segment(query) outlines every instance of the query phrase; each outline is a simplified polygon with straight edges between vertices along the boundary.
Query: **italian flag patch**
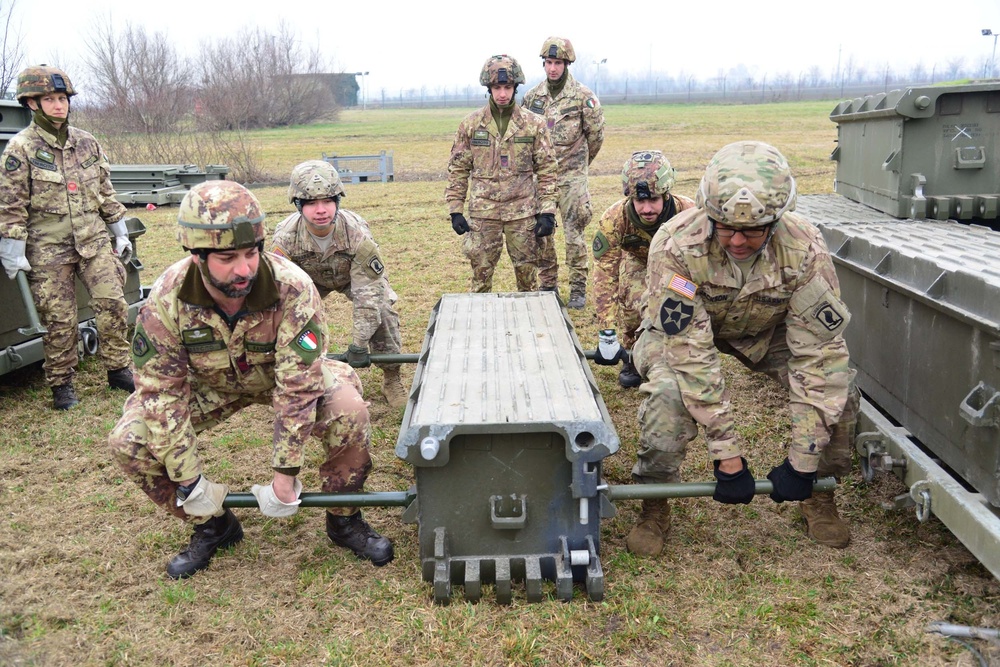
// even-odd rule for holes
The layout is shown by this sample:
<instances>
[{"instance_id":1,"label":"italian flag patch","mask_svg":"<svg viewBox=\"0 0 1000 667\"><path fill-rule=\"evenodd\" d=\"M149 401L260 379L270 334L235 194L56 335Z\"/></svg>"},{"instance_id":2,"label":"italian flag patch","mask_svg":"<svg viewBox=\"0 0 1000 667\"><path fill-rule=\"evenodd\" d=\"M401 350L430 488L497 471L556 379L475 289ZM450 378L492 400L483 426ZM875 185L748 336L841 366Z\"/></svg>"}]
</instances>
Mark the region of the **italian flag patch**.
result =
<instances>
[{"instance_id":1,"label":"italian flag patch","mask_svg":"<svg viewBox=\"0 0 1000 667\"><path fill-rule=\"evenodd\" d=\"M310 329L305 329L299 336L296 341L299 347L300 347L307 352L313 352L317 350L319 346L318 338L314 332Z\"/></svg>"}]
</instances>

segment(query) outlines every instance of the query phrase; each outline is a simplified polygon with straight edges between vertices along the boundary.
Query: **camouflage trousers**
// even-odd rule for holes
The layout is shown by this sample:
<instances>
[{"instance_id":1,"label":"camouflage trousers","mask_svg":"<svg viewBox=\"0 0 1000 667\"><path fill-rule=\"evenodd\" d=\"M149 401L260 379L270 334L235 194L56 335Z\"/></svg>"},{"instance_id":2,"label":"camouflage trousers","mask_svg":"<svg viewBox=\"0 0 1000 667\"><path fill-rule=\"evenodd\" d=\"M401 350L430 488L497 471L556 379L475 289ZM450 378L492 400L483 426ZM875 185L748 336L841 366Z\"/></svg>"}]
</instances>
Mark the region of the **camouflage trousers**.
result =
<instances>
[{"instance_id":1,"label":"camouflage trousers","mask_svg":"<svg viewBox=\"0 0 1000 667\"><path fill-rule=\"evenodd\" d=\"M399 354L401 350L400 318L398 313L393 307L398 298L395 292L387 286L386 295L378 309L378 318L377 325L374 321L376 310L372 308L355 309L354 318L369 318L367 322L354 321L354 344L366 348L373 354ZM375 364L382 369L398 369L400 364ZM374 331L367 341L358 336L360 328L362 337L366 331ZM349 287L342 293L353 302L353 296Z\"/></svg>"},{"instance_id":2,"label":"camouflage trousers","mask_svg":"<svg viewBox=\"0 0 1000 667\"><path fill-rule=\"evenodd\" d=\"M322 491L333 493L361 491L372 466L369 450L371 431L367 406L362 397L361 382L354 370L345 364L328 359L323 361L324 395L318 400L312 435L321 441L326 456L319 468ZM179 480L171 480L165 463L152 452L163 451L164 443L151 443L147 420L164 418L168 415L146 415L142 393L136 392L127 399L121 417L109 436L109 446L113 460L134 483L156 504L174 516L195 523L206 520L188 516L176 502L176 491ZM271 391L255 395L228 393L196 387L192 389L190 407L190 425L196 435L222 422L240 410L252 404L273 405L273 397ZM350 516L357 508L328 508L330 514Z\"/></svg>"},{"instance_id":3,"label":"camouflage trousers","mask_svg":"<svg viewBox=\"0 0 1000 667\"><path fill-rule=\"evenodd\" d=\"M698 426L685 407L675 373L651 346L656 345L655 338L643 338L638 343L636 353L637 366L645 381L639 390L646 394L638 412L640 431L637 459L632 471L633 478L639 483L681 482L679 470L685 456L687 444L698 435ZM860 395L854 380L856 373L852 368L850 375L848 400L839 421L831 430L830 442L820 453L817 472L819 478L833 476L839 479L850 472L851 467L857 416L860 409ZM716 346L720 352L732 355L752 371L763 373L780 383L785 390L789 388L787 364L791 354L785 342L785 329L780 325L763 360L755 364L723 341L716 339Z\"/></svg>"},{"instance_id":4,"label":"camouflage trousers","mask_svg":"<svg viewBox=\"0 0 1000 667\"><path fill-rule=\"evenodd\" d=\"M43 366L47 385L58 386L72 382L78 362L78 310L75 278L79 278L90 295L90 306L94 312L99 344L97 356L108 371L128 366L131 360L127 335L128 305L124 297L126 270L107 245L90 258L82 258L73 251L73 260L64 263L33 266L27 277L41 322L48 332L42 336L45 360Z\"/></svg>"},{"instance_id":5,"label":"camouflage trousers","mask_svg":"<svg viewBox=\"0 0 1000 667\"><path fill-rule=\"evenodd\" d=\"M633 347L637 338L637 331L641 325L643 302L646 278L646 263L630 253L623 252L619 268L619 278L616 307L617 317L617 331L623 346L630 351Z\"/></svg>"},{"instance_id":6,"label":"camouflage trousers","mask_svg":"<svg viewBox=\"0 0 1000 667\"><path fill-rule=\"evenodd\" d=\"M470 231L463 236L463 252L471 263L472 271L470 292L483 293L492 291L493 275L505 242L514 269L518 292L537 291L537 277L535 264L540 244L534 235L535 218L531 217L518 220L504 222L497 220L475 219L469 220Z\"/></svg>"},{"instance_id":7,"label":"camouflage trousers","mask_svg":"<svg viewBox=\"0 0 1000 667\"><path fill-rule=\"evenodd\" d=\"M585 229L592 221L592 212L587 178L584 176L560 183L558 205L565 241L566 259L571 293L586 293L590 249L585 238ZM538 261L539 283L542 288L558 287L558 263L556 251L555 234L543 239L541 251Z\"/></svg>"}]
</instances>

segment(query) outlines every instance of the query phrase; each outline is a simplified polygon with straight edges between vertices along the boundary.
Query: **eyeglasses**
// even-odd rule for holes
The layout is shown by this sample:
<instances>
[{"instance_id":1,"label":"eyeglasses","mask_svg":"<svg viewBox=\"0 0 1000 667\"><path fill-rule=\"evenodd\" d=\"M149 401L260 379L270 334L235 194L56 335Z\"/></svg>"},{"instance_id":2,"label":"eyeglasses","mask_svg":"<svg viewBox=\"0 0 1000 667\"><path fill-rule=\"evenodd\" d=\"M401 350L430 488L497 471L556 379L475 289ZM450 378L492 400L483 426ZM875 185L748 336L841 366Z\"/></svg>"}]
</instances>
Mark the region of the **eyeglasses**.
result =
<instances>
[{"instance_id":1,"label":"eyeglasses","mask_svg":"<svg viewBox=\"0 0 1000 667\"><path fill-rule=\"evenodd\" d=\"M738 232L742 234L746 239L757 239L764 238L769 231L772 225L770 224L758 227L750 228L742 228L738 229L724 226L717 222L712 220L714 231L720 238L732 238Z\"/></svg>"}]
</instances>

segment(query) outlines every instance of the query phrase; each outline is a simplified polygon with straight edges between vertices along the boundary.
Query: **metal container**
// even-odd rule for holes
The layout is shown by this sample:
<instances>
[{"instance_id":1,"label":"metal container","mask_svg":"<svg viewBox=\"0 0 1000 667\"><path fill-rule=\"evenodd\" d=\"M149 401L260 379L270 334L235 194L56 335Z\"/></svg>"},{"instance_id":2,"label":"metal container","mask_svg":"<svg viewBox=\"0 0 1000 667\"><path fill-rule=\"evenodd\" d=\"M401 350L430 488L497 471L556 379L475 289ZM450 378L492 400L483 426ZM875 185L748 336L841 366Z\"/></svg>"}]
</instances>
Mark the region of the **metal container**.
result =
<instances>
[{"instance_id":1,"label":"metal container","mask_svg":"<svg viewBox=\"0 0 1000 667\"><path fill-rule=\"evenodd\" d=\"M1000 233L983 226L944 221L896 219L837 196L800 196L797 211L819 226L835 259L843 298L854 317L845 334L860 388L926 447L995 505L1000 507Z\"/></svg>"},{"instance_id":2,"label":"metal container","mask_svg":"<svg viewBox=\"0 0 1000 667\"><path fill-rule=\"evenodd\" d=\"M898 218L912 218L997 220L1000 197L1000 86L992 83L954 86L939 86L896 90L842 102L830 114L831 120L838 124L838 145L830 157L837 162L837 193Z\"/></svg>"},{"instance_id":3,"label":"metal container","mask_svg":"<svg viewBox=\"0 0 1000 667\"><path fill-rule=\"evenodd\" d=\"M44 356L41 334L33 331L29 311L25 306L25 301L16 281L7 279L5 275L0 274L0 304L7 316L0 320L0 375L42 360ZM133 255L126 267L125 299L129 305L128 314L129 325L133 324L139 309L145 300L146 292L140 285L140 272L143 267L139 257L138 237L146 233L146 228L138 218L126 218L126 224L133 247ZM78 278L76 288L78 311L79 346L81 354L95 354L99 345L94 320L94 313L89 304L91 298Z\"/></svg>"},{"instance_id":4,"label":"metal container","mask_svg":"<svg viewBox=\"0 0 1000 667\"><path fill-rule=\"evenodd\" d=\"M512 582L524 581L528 602L543 599L543 581L554 581L556 598L572 599L574 582L583 582L590 600L603 599L604 582L599 553L599 521L615 511L603 492L602 460L619 449L618 438L572 326L553 292L508 294L447 294L434 307L396 447L397 456L414 466L417 498L404 513L404 520L418 523L422 577L432 583L435 602L449 603L452 584L463 585L466 599L479 600L483 584L493 584L499 603L512 601Z\"/></svg>"}]
</instances>

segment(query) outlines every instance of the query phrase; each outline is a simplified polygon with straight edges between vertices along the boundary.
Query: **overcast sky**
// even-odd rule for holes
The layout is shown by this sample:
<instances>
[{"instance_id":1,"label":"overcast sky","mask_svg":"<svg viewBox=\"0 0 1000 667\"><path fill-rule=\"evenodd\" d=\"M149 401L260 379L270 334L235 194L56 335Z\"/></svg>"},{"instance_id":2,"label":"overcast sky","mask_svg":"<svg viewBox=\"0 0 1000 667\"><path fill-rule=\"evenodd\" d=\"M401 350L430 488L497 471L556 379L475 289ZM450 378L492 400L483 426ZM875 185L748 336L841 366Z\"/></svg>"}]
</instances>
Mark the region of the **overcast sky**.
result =
<instances>
[{"instance_id":1,"label":"overcast sky","mask_svg":"<svg viewBox=\"0 0 1000 667\"><path fill-rule=\"evenodd\" d=\"M611 2L524 1L476 2L449 0L372 2L364 0L163 0L17 0L16 15L25 37L28 63L59 64L73 77L85 52L84 37L95 21L111 19L116 27L130 23L167 34L182 54L195 55L203 42L236 34L243 27L260 26L274 30L282 20L309 46L319 45L332 71L369 71L365 81L370 99L424 86L429 92L477 86L480 67L491 54L506 53L521 61L530 82L543 76L538 55L543 40L550 35L568 36L576 48L578 61L570 71L593 87L596 60L607 59L600 76L695 76L703 81L741 63L758 78L786 73L797 76L816 64L827 77L849 60L881 72L888 66L902 74L921 61L928 72L945 70L950 59L964 58L967 66L981 67L991 59L996 39L980 34L985 27L1000 33L1000 0L951 0L939 3L880 0L806 0Z\"/></svg>"}]
</instances>

